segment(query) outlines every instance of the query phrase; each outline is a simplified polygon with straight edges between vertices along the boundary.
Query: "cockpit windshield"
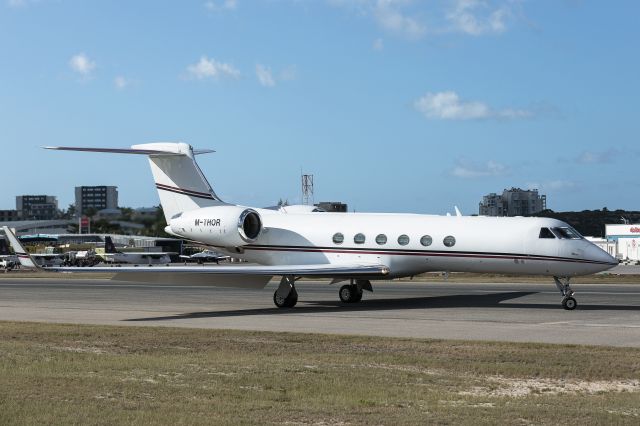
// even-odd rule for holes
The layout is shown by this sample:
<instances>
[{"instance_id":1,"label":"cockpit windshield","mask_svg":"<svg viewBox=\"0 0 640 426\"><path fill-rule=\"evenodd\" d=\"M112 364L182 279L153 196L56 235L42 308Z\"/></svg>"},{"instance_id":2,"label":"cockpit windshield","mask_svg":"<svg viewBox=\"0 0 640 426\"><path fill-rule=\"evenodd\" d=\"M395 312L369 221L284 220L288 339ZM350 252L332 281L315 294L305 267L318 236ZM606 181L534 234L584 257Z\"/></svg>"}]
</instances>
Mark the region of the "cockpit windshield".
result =
<instances>
[{"instance_id":1,"label":"cockpit windshield","mask_svg":"<svg viewBox=\"0 0 640 426\"><path fill-rule=\"evenodd\" d=\"M558 238L563 239L581 239L583 238L574 228L570 227L555 227L550 229L552 230L552 231Z\"/></svg>"},{"instance_id":2,"label":"cockpit windshield","mask_svg":"<svg viewBox=\"0 0 640 426\"><path fill-rule=\"evenodd\" d=\"M551 232L549 228L543 227L545 228L541 228L539 235L539 238L544 239L555 239L555 237L553 233Z\"/></svg>"}]
</instances>

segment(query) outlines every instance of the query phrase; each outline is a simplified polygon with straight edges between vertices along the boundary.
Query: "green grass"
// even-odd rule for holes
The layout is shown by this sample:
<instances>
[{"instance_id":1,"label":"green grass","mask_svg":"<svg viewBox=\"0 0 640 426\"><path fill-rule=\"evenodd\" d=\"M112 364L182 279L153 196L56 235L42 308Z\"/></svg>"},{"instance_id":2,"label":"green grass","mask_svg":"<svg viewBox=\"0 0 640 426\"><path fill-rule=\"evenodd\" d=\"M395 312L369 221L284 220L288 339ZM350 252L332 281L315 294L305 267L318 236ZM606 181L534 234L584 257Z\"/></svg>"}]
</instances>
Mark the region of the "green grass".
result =
<instances>
[{"instance_id":1,"label":"green grass","mask_svg":"<svg viewBox=\"0 0 640 426\"><path fill-rule=\"evenodd\" d=\"M309 424L600 424L604 423L637 424L640 420L640 349L529 344L426 340L142 327L119 327L0 322L0 424Z\"/></svg>"}]
</instances>

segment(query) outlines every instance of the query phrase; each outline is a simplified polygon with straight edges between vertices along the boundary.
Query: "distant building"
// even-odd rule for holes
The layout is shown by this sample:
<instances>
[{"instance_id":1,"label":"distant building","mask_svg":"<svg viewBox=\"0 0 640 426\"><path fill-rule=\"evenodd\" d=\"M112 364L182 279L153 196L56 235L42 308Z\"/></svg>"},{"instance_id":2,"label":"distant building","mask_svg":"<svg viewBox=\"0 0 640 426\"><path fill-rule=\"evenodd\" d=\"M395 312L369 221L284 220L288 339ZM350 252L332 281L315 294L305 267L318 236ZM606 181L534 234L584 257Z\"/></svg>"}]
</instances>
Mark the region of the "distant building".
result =
<instances>
[{"instance_id":1,"label":"distant building","mask_svg":"<svg viewBox=\"0 0 640 426\"><path fill-rule=\"evenodd\" d=\"M57 218L59 215L57 197L45 195L22 195L16 197L16 209L20 218L23 220L51 220Z\"/></svg>"},{"instance_id":2,"label":"distant building","mask_svg":"<svg viewBox=\"0 0 640 426\"><path fill-rule=\"evenodd\" d=\"M75 188L75 200L76 216L84 216L88 210L92 210L94 213L105 209L113 211L118 209L118 192L116 186L80 186Z\"/></svg>"},{"instance_id":3,"label":"distant building","mask_svg":"<svg viewBox=\"0 0 640 426\"><path fill-rule=\"evenodd\" d=\"M16 235L21 236L39 234L55 234L68 232L68 228L74 222L67 220L58 219L54 220L25 220L6 222L0 222L0 227L7 226L13 230L15 230Z\"/></svg>"},{"instance_id":4,"label":"distant building","mask_svg":"<svg viewBox=\"0 0 640 426\"><path fill-rule=\"evenodd\" d=\"M614 245L615 249L615 255L611 249L607 250L611 255L619 259L624 260L640 261L640 224L606 224L605 227L606 239L608 243Z\"/></svg>"},{"instance_id":5,"label":"distant building","mask_svg":"<svg viewBox=\"0 0 640 426\"><path fill-rule=\"evenodd\" d=\"M509 189L505 189L501 195L494 193L484 196L482 201L479 205L479 214L483 216L530 216L546 209L546 195L539 195L538 190L523 190L519 188L513 188Z\"/></svg>"},{"instance_id":6,"label":"distant building","mask_svg":"<svg viewBox=\"0 0 640 426\"><path fill-rule=\"evenodd\" d=\"M0 222L16 221L21 219L17 210L0 210Z\"/></svg>"},{"instance_id":7,"label":"distant building","mask_svg":"<svg viewBox=\"0 0 640 426\"><path fill-rule=\"evenodd\" d=\"M479 215L486 216L506 216L505 211L506 211L502 196L495 193L491 193L483 197L483 201L479 204Z\"/></svg>"},{"instance_id":8,"label":"distant building","mask_svg":"<svg viewBox=\"0 0 640 426\"><path fill-rule=\"evenodd\" d=\"M144 219L148 218L152 219L156 217L159 213L159 208L157 207L143 207L139 208L136 208L132 213L132 218L137 219Z\"/></svg>"},{"instance_id":9,"label":"distant building","mask_svg":"<svg viewBox=\"0 0 640 426\"><path fill-rule=\"evenodd\" d=\"M348 205L340 202L320 202L316 204L315 205L315 206L327 212L347 212L348 210Z\"/></svg>"}]
</instances>

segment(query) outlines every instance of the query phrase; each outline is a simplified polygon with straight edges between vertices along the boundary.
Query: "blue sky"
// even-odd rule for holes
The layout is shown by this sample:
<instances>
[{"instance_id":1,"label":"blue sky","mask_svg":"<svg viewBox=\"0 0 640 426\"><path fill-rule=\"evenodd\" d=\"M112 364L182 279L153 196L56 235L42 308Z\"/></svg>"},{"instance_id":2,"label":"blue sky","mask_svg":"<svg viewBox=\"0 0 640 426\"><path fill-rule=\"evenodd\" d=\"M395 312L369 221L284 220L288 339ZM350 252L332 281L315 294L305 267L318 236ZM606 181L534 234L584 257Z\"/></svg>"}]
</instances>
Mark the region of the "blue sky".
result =
<instances>
[{"instance_id":1,"label":"blue sky","mask_svg":"<svg viewBox=\"0 0 640 426\"><path fill-rule=\"evenodd\" d=\"M300 203L300 171L315 174L315 201L342 200L358 211L445 213L457 205L466 213L475 213L482 195L512 186L535 187L548 195L548 206L556 211L607 208L639 209L640 159L638 104L640 97L639 2L488 0L292 0L134 1L5 0L0 6L0 143L3 161L0 210L15 207L15 194L56 194L63 208L72 202L75 185L118 185L121 206L150 206L159 203L145 159L135 157L43 151L39 146L56 145L122 147L153 141L185 141L199 148L214 148L218 153L200 157L200 165L217 192L226 201L257 206L273 205L280 198Z\"/></svg>"}]
</instances>

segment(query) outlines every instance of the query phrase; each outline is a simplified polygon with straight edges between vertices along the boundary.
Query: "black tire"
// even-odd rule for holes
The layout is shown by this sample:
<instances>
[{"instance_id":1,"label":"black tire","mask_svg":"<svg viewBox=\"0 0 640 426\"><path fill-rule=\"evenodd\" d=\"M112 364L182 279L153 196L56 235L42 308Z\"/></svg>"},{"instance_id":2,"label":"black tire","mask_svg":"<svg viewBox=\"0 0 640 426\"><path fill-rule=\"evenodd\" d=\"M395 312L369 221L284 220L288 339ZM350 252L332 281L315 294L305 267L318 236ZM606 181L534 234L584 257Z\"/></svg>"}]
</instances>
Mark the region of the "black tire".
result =
<instances>
[{"instance_id":1,"label":"black tire","mask_svg":"<svg viewBox=\"0 0 640 426\"><path fill-rule=\"evenodd\" d=\"M358 287L354 285L343 285L339 291L339 296L340 300L344 303L354 303L359 302L362 298L362 291L358 291Z\"/></svg>"},{"instance_id":2,"label":"black tire","mask_svg":"<svg viewBox=\"0 0 640 426\"><path fill-rule=\"evenodd\" d=\"M278 308L290 308L294 307L297 303L298 299L298 295L296 290L292 289L289 294L286 298L279 297L276 290L273 297L274 303Z\"/></svg>"},{"instance_id":3,"label":"black tire","mask_svg":"<svg viewBox=\"0 0 640 426\"><path fill-rule=\"evenodd\" d=\"M339 296L340 300L344 303L349 303L351 302L352 294L352 290L350 285L343 285L339 290Z\"/></svg>"},{"instance_id":4,"label":"black tire","mask_svg":"<svg viewBox=\"0 0 640 426\"><path fill-rule=\"evenodd\" d=\"M298 298L298 294L294 287L286 299L286 303L287 303L286 307L291 308L292 308L297 304Z\"/></svg>"},{"instance_id":5,"label":"black tire","mask_svg":"<svg viewBox=\"0 0 640 426\"><path fill-rule=\"evenodd\" d=\"M572 310L576 309L577 305L577 303L576 299L570 296L565 298L562 301L562 305L565 310Z\"/></svg>"}]
</instances>

